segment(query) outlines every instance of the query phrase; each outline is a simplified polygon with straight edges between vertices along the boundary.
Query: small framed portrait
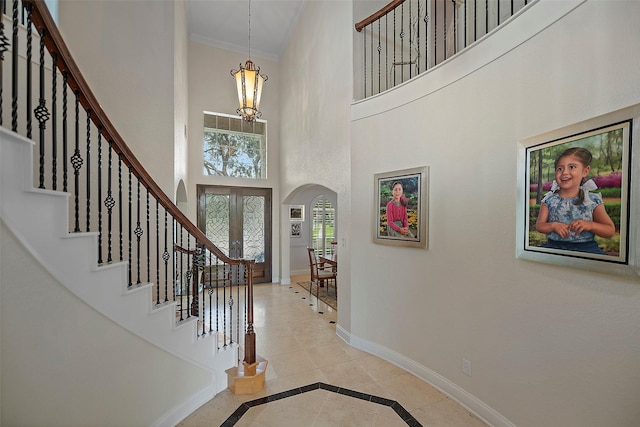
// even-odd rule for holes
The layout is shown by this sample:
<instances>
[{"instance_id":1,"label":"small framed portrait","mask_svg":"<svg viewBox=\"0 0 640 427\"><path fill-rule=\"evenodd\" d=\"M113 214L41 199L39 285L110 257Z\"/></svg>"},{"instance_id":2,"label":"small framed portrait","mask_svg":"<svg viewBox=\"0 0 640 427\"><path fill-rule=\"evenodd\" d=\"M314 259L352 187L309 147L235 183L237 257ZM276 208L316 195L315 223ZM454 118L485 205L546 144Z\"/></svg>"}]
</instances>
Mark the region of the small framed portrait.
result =
<instances>
[{"instance_id":1,"label":"small framed portrait","mask_svg":"<svg viewBox=\"0 0 640 427\"><path fill-rule=\"evenodd\" d=\"M304 205L290 205L289 208L289 219L292 221L304 221Z\"/></svg>"},{"instance_id":2,"label":"small framed portrait","mask_svg":"<svg viewBox=\"0 0 640 427\"><path fill-rule=\"evenodd\" d=\"M373 242L379 244L420 248L427 249L428 229L428 166L414 168L376 174L374 174L374 219Z\"/></svg>"},{"instance_id":3,"label":"small framed portrait","mask_svg":"<svg viewBox=\"0 0 640 427\"><path fill-rule=\"evenodd\" d=\"M638 182L638 165L632 165L632 136L637 130L638 123L633 109L627 109L526 140L521 143L519 174L518 230L516 251L519 258L609 273L639 274L637 249L639 244L637 225L630 218L638 218L637 189L632 187Z\"/></svg>"},{"instance_id":4,"label":"small framed portrait","mask_svg":"<svg viewBox=\"0 0 640 427\"><path fill-rule=\"evenodd\" d=\"M295 238L300 238L301 236L301 229L302 223L300 222L291 222L290 225L290 237Z\"/></svg>"}]
</instances>

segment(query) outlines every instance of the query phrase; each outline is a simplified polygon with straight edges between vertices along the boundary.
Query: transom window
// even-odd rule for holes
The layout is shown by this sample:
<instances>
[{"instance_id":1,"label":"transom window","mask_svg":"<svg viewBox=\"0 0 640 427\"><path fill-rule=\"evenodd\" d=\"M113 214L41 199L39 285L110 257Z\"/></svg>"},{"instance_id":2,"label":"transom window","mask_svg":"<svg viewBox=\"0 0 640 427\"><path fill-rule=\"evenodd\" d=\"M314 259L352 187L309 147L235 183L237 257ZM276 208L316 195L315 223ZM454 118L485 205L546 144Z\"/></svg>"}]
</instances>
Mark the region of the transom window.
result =
<instances>
[{"instance_id":1,"label":"transom window","mask_svg":"<svg viewBox=\"0 0 640 427\"><path fill-rule=\"evenodd\" d=\"M205 112L204 117L203 161L203 174L209 176L224 176L241 178L266 179L266 122L260 121L249 123L238 117Z\"/></svg>"}]
</instances>

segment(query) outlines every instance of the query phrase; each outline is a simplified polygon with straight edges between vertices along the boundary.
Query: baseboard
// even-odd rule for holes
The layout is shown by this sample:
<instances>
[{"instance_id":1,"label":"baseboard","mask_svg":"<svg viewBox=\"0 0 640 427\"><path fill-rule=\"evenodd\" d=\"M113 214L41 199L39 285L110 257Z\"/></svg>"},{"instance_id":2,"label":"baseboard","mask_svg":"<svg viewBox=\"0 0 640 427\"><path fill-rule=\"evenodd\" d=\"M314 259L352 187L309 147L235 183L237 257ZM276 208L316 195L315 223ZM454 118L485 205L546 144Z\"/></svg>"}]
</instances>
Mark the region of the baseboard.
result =
<instances>
[{"instance_id":1,"label":"baseboard","mask_svg":"<svg viewBox=\"0 0 640 427\"><path fill-rule=\"evenodd\" d=\"M214 375L211 382L206 386L183 402L170 410L152 424L151 427L173 427L186 418L203 405L216 396L216 380Z\"/></svg>"},{"instance_id":2,"label":"baseboard","mask_svg":"<svg viewBox=\"0 0 640 427\"><path fill-rule=\"evenodd\" d=\"M336 328L337 335L351 345L356 348L377 356L397 366L414 375L437 389L460 404L479 418L489 425L497 427L515 427L515 425L499 413L476 397L446 378L399 353L377 344L360 338L351 334L338 325Z\"/></svg>"}]
</instances>

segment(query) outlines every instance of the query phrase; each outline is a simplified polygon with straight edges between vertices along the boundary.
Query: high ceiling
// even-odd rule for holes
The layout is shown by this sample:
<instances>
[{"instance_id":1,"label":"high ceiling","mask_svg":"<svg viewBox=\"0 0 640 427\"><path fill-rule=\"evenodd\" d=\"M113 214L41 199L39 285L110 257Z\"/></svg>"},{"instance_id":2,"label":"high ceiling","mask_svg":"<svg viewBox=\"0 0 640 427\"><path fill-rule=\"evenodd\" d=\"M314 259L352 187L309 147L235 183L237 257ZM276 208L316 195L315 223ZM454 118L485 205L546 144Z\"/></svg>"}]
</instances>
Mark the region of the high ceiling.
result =
<instances>
[{"instance_id":1,"label":"high ceiling","mask_svg":"<svg viewBox=\"0 0 640 427\"><path fill-rule=\"evenodd\" d=\"M189 37L193 40L249 55L249 0L187 0L187 12ZM305 0L251 0L251 57L258 57L274 60L278 60L287 44L298 18L299 13Z\"/></svg>"}]
</instances>

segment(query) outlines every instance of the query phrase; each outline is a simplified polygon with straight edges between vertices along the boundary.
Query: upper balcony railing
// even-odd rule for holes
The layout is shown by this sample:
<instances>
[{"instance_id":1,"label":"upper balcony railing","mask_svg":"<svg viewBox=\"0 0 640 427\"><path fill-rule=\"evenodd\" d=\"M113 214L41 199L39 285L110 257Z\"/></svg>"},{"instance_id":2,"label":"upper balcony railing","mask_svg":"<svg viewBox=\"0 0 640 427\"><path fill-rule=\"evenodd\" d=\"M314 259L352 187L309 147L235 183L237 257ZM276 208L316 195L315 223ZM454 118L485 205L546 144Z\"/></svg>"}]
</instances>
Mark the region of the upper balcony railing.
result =
<instances>
[{"instance_id":1,"label":"upper balcony railing","mask_svg":"<svg viewBox=\"0 0 640 427\"><path fill-rule=\"evenodd\" d=\"M381 9L356 24L355 29L363 35L354 41L355 87L355 99L363 99L388 90L430 69L454 56L506 22L512 17L523 10L533 0L394 0Z\"/></svg>"}]
</instances>

